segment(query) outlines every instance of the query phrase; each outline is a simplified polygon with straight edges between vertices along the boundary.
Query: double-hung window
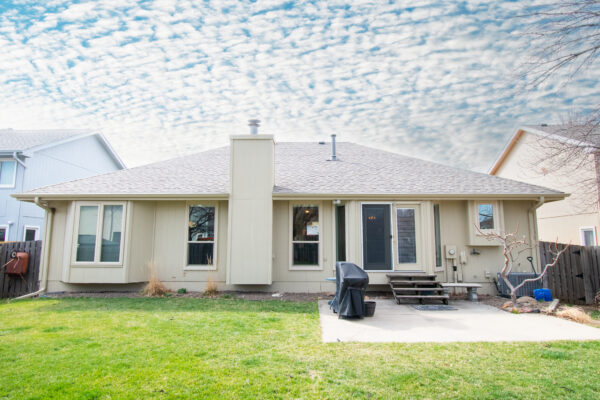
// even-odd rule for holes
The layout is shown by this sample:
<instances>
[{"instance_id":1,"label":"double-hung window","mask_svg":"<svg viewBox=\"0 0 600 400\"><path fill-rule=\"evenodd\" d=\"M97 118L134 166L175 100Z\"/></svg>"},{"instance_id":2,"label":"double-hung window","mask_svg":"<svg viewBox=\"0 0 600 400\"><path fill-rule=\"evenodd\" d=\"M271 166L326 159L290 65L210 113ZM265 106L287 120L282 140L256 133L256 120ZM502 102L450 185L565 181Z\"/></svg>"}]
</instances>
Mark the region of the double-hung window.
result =
<instances>
[{"instance_id":1,"label":"double-hung window","mask_svg":"<svg viewBox=\"0 0 600 400\"><path fill-rule=\"evenodd\" d=\"M291 208L292 246L292 268L301 269L310 268L314 269L320 267L320 259L319 255L320 237L319 206L314 204L294 204Z\"/></svg>"},{"instance_id":2,"label":"double-hung window","mask_svg":"<svg viewBox=\"0 0 600 400\"><path fill-rule=\"evenodd\" d=\"M16 161L12 160L0 160L0 188L11 188L15 186L16 170Z\"/></svg>"},{"instance_id":3,"label":"double-hung window","mask_svg":"<svg viewBox=\"0 0 600 400\"><path fill-rule=\"evenodd\" d=\"M190 204L188 208L187 245L187 267L209 267L213 270L216 265L215 260L216 227L216 207L211 205L197 204Z\"/></svg>"},{"instance_id":4,"label":"double-hung window","mask_svg":"<svg viewBox=\"0 0 600 400\"><path fill-rule=\"evenodd\" d=\"M123 237L125 218L125 203L107 203L103 204L85 203L79 203L77 207L76 227L77 231L75 242L74 258L76 263L91 263L96 264L100 263L117 264L122 262L123 244Z\"/></svg>"}]
</instances>

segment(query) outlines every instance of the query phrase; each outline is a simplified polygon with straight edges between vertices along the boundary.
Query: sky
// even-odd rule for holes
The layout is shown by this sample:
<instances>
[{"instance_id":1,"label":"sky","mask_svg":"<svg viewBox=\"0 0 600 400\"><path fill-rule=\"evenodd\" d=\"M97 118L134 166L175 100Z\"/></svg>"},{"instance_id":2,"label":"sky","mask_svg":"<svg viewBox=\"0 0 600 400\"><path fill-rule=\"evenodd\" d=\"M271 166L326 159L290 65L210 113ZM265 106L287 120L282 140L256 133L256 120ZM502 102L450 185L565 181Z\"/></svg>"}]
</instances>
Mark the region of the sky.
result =
<instances>
[{"instance_id":1,"label":"sky","mask_svg":"<svg viewBox=\"0 0 600 400\"><path fill-rule=\"evenodd\" d=\"M529 18L521 16L541 3L535 0L513 1L321 1L130 1L126 0L58 1L1 0L0 13L0 128L27 129L93 129L103 133L129 167L227 145L231 134L248 134L247 120L255 117L262 121L259 133L273 134L276 141L322 141L337 133L338 141L347 141L486 173L516 128L525 124L558 123L571 113L589 109L600 103L597 87L600 68L589 68L566 83L559 77L536 89L524 89L519 67L528 60L534 41L523 33L530 25Z\"/></svg>"}]
</instances>

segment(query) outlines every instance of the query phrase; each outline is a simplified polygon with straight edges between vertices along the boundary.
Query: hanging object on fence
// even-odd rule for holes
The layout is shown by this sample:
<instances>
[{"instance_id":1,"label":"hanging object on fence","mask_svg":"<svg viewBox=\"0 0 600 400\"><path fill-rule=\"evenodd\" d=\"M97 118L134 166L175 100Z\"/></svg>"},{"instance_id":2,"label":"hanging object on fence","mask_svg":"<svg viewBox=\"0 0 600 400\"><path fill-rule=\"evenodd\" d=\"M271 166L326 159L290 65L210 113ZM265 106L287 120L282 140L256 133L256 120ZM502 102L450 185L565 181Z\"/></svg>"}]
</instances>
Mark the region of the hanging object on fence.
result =
<instances>
[{"instance_id":1,"label":"hanging object on fence","mask_svg":"<svg viewBox=\"0 0 600 400\"><path fill-rule=\"evenodd\" d=\"M1 267L5 269L4 273L8 275L17 275L21 276L21 277L27 273L27 270L29 258L29 254L26 252L17 252L13 251L11 255L11 259Z\"/></svg>"}]
</instances>

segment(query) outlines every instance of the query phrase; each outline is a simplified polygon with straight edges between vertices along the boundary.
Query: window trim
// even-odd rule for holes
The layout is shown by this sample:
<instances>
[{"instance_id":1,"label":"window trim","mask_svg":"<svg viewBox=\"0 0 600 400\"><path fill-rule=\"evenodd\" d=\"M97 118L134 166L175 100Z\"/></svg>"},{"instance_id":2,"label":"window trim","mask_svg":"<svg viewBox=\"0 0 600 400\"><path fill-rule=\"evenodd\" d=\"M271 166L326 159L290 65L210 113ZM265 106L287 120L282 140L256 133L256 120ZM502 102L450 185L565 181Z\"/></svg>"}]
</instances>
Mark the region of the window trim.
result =
<instances>
[{"instance_id":1,"label":"window trim","mask_svg":"<svg viewBox=\"0 0 600 400\"><path fill-rule=\"evenodd\" d=\"M95 267L122 267L124 264L124 254L125 240L127 224L127 206L126 202L104 202L82 201L77 201L75 204L75 214L73 230L71 261L71 265L77 267L86 266ZM102 237L102 233L104 212L104 206L121 205L123 208L119 257L119 262L100 262L101 248L101 240L97 239ZM79 229L80 210L82 206L98 206L98 213L96 231L96 240L94 252L94 261L77 261L77 244Z\"/></svg>"},{"instance_id":2,"label":"window trim","mask_svg":"<svg viewBox=\"0 0 600 400\"><path fill-rule=\"evenodd\" d=\"M13 162L15 165L11 184L0 184L0 188L15 188L16 184L16 178L17 174L18 164L15 159L9 158L0 158L0 163L3 162ZM0 175L1 173L1 163L0 165Z\"/></svg>"},{"instance_id":3,"label":"window trim","mask_svg":"<svg viewBox=\"0 0 600 400\"><path fill-rule=\"evenodd\" d=\"M25 225L23 229L23 241L26 241L26 236L27 230L34 230L35 232L34 241L39 239L40 228L39 226L35 226Z\"/></svg>"},{"instance_id":4,"label":"window trim","mask_svg":"<svg viewBox=\"0 0 600 400\"><path fill-rule=\"evenodd\" d=\"M323 270L323 259L322 255L323 247L322 240L323 242L323 211L322 202L309 200L305 201L290 201L288 211L288 223L289 227L288 231L289 249L289 271L318 271ZM293 241L293 206L304 206L316 206L318 209L319 221L319 241ZM293 248L295 243L318 243L318 265L301 265L297 266L293 264Z\"/></svg>"},{"instance_id":5,"label":"window trim","mask_svg":"<svg viewBox=\"0 0 600 400\"><path fill-rule=\"evenodd\" d=\"M592 231L593 235L594 242L593 246L597 246L598 243L597 238L596 227L594 226L582 226L584 227L579 227L580 237L580 242L582 246L586 246L585 243L585 231Z\"/></svg>"},{"instance_id":6,"label":"window trim","mask_svg":"<svg viewBox=\"0 0 600 400\"><path fill-rule=\"evenodd\" d=\"M475 223L477 228L482 233L476 232L477 236L482 236L482 234L498 232L500 231L499 226L499 206L497 201L475 201L474 213ZM483 229L480 227L479 214L479 205L492 205L492 216L494 224L494 228L490 229Z\"/></svg>"},{"instance_id":7,"label":"window trim","mask_svg":"<svg viewBox=\"0 0 600 400\"><path fill-rule=\"evenodd\" d=\"M9 239L10 229L9 225L0 225L0 228L4 228L6 233L5 234L4 240L0 240L0 242L7 242Z\"/></svg>"},{"instance_id":8,"label":"window trim","mask_svg":"<svg viewBox=\"0 0 600 400\"><path fill-rule=\"evenodd\" d=\"M183 269L185 271L212 271L217 270L218 254L217 248L218 238L218 232L219 210L218 202L198 200L200 201L186 201L184 224L185 229ZM189 217L189 208L192 206L215 207L214 226L214 240L210 243L213 243L213 262L211 265L207 264L188 264L188 259L189 243L196 243L188 241ZM208 241L203 243L209 243Z\"/></svg>"}]
</instances>

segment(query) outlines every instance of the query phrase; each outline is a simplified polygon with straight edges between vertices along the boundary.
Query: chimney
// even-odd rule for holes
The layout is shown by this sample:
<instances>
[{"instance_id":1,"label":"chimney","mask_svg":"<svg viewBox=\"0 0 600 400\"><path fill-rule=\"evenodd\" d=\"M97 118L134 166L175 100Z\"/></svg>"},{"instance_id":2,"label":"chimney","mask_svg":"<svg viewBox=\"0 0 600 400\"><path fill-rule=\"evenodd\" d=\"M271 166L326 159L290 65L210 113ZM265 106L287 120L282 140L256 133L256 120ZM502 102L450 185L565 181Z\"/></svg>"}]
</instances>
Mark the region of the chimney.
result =
<instances>
[{"instance_id":1,"label":"chimney","mask_svg":"<svg viewBox=\"0 0 600 400\"><path fill-rule=\"evenodd\" d=\"M251 119L247 121L249 122L248 126L250 126L250 134L253 135L257 135L258 133L258 128L260 125L260 120L256 119Z\"/></svg>"},{"instance_id":2,"label":"chimney","mask_svg":"<svg viewBox=\"0 0 600 400\"><path fill-rule=\"evenodd\" d=\"M268 285L272 283L273 204L274 168L274 141L272 135L258 134L257 129L259 124L259 120L249 120L251 135L230 135L230 191L228 203L228 258L226 274L226 284L241 285Z\"/></svg>"},{"instance_id":3,"label":"chimney","mask_svg":"<svg viewBox=\"0 0 600 400\"><path fill-rule=\"evenodd\" d=\"M332 134L331 137L332 152L331 157L331 161L337 161L336 148L336 134Z\"/></svg>"}]
</instances>

